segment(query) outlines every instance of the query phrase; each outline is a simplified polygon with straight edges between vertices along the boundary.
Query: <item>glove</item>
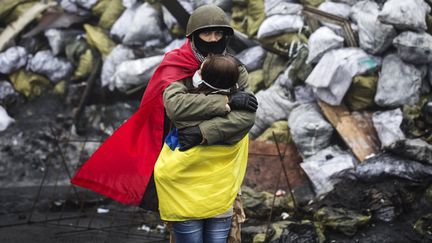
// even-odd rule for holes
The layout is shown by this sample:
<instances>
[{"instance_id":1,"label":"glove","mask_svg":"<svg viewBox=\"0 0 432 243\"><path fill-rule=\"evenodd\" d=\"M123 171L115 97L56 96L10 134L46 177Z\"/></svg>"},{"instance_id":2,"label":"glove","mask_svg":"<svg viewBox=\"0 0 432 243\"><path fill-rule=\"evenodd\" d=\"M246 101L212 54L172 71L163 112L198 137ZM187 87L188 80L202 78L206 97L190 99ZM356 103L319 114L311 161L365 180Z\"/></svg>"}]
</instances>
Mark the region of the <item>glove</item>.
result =
<instances>
[{"instance_id":1,"label":"glove","mask_svg":"<svg viewBox=\"0 0 432 243\"><path fill-rule=\"evenodd\" d=\"M198 126L192 126L194 127L189 127L181 129L178 130L178 137L180 145L179 151L185 151L193 147L198 145L202 143L203 138L200 130Z\"/></svg>"},{"instance_id":2,"label":"glove","mask_svg":"<svg viewBox=\"0 0 432 243\"><path fill-rule=\"evenodd\" d=\"M256 111L258 107L258 103L256 97L252 94L243 91L239 91L229 96L228 105L230 106L231 110L244 110L252 112Z\"/></svg>"}]
</instances>

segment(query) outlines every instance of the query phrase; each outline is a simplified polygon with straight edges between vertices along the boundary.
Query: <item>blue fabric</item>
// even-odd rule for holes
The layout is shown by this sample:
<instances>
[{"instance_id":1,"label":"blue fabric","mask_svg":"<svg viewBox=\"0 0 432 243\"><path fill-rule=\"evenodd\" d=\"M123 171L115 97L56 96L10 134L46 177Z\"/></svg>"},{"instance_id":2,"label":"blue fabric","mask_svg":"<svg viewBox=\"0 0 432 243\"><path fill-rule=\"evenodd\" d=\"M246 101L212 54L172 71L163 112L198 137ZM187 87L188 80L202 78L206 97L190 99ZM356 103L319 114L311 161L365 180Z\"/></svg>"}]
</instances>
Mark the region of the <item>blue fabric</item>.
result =
<instances>
[{"instance_id":1,"label":"blue fabric","mask_svg":"<svg viewBox=\"0 0 432 243\"><path fill-rule=\"evenodd\" d=\"M226 218L213 218L198 220L191 220L179 222L173 222L173 230L176 243L226 243L231 226L231 216Z\"/></svg>"},{"instance_id":2,"label":"blue fabric","mask_svg":"<svg viewBox=\"0 0 432 243\"><path fill-rule=\"evenodd\" d=\"M180 144L178 138L178 130L177 128L173 128L168 134L165 139L165 142L173 152L176 149L174 148L180 147Z\"/></svg>"}]
</instances>

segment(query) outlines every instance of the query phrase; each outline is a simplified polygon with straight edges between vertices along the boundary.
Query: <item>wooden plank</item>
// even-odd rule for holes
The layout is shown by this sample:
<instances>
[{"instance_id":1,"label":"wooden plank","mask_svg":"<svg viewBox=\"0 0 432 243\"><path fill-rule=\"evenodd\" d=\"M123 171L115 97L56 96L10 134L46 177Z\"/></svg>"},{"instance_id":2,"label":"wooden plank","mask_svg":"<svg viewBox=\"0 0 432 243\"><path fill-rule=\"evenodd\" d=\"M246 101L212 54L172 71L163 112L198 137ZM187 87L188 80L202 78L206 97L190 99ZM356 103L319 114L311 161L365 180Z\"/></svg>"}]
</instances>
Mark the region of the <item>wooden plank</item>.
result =
<instances>
[{"instance_id":1,"label":"wooden plank","mask_svg":"<svg viewBox=\"0 0 432 243\"><path fill-rule=\"evenodd\" d=\"M57 5L57 3L55 2L51 2L49 3L36 3L21 16L15 21L8 25L4 31L0 34L0 53L4 49L11 40L17 35L32 21L37 17L38 17L40 13L49 8Z\"/></svg>"},{"instance_id":2,"label":"wooden plank","mask_svg":"<svg viewBox=\"0 0 432 243\"><path fill-rule=\"evenodd\" d=\"M360 162L371 156L378 153L380 149L380 143L373 125L371 118L371 114L368 112L358 113L360 112L350 113L349 111L344 105L336 106L332 106L320 100L318 103L322 110L325 116L335 128L344 141Z\"/></svg>"}]
</instances>

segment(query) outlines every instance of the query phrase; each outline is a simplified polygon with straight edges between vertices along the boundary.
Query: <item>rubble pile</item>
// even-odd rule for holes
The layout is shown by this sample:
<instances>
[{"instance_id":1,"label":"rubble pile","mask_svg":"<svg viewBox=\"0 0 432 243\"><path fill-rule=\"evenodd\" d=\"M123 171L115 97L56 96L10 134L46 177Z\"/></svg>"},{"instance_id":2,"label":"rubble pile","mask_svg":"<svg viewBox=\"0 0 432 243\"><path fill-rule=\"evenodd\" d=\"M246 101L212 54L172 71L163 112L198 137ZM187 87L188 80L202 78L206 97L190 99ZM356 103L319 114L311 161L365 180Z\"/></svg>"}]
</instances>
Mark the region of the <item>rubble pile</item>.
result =
<instances>
[{"instance_id":1,"label":"rubble pile","mask_svg":"<svg viewBox=\"0 0 432 243\"><path fill-rule=\"evenodd\" d=\"M260 141L294 142L303 160L300 165L308 177L313 191L306 200L309 204L295 206L290 198L280 199L276 212L281 213L285 204L288 215L268 229L258 222L242 232L248 240L256 242L322 242L329 239L345 239L328 232L338 232L344 236L358 237L357 231L365 230L378 238L362 237L370 241L392 242L389 235L377 236L377 229L385 223L406 219L401 228L410 227L404 239L415 237L419 242L432 239L430 231L432 207L430 191L432 187L432 0L222 0L218 1L196 0L178 0L187 13L204 4L215 3L230 15L232 26L249 40L240 48L231 50L246 67L250 76L250 89L255 92L259 103L255 124L249 133L252 139ZM4 0L0 7L0 176L2 187L28 179L27 183L34 183L41 175L33 176L35 170L46 167L47 159L58 161L58 143L64 139L90 137L103 140L137 109L140 97L149 79L165 53L185 43L184 31L179 22L161 2L156 0L63 0L53 1ZM248 189L247 207L251 219L266 219L271 207L268 196L258 193L254 196ZM74 167L83 162L97 147L97 143L80 153L81 142L59 144ZM265 203L253 202L255 196ZM12 178L16 171L26 171ZM348 193L349 187L359 193ZM405 215L415 210L410 219ZM273 222L281 218L274 214Z\"/></svg>"}]
</instances>

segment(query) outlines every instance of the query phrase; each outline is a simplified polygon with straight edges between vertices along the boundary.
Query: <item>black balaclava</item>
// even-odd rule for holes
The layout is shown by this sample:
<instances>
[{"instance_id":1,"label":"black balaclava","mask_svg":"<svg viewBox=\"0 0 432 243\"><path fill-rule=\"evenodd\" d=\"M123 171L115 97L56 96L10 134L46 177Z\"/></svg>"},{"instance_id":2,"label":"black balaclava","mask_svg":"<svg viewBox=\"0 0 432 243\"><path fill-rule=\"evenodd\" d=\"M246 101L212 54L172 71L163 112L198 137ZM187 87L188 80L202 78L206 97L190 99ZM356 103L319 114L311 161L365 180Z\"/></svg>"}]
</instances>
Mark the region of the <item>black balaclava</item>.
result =
<instances>
[{"instance_id":1,"label":"black balaclava","mask_svg":"<svg viewBox=\"0 0 432 243\"><path fill-rule=\"evenodd\" d=\"M199 37L199 35L203 30L200 31L195 31L197 32L193 33L193 37L194 45L203 56L207 56L209 54L207 53L219 54L223 54L226 48L228 43L226 33L219 41L213 42L207 42L203 40ZM204 29L207 30L209 29ZM219 29L214 29L217 30Z\"/></svg>"}]
</instances>

